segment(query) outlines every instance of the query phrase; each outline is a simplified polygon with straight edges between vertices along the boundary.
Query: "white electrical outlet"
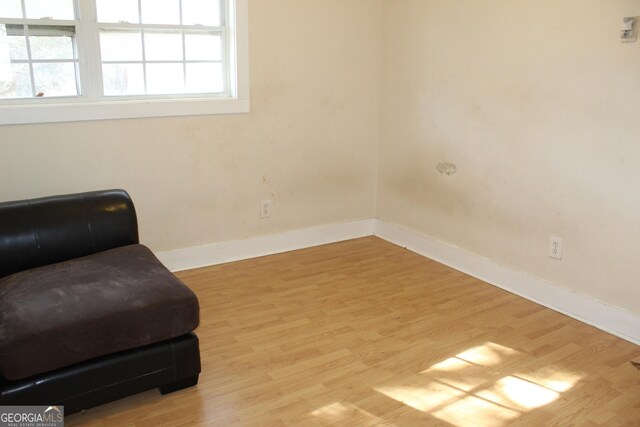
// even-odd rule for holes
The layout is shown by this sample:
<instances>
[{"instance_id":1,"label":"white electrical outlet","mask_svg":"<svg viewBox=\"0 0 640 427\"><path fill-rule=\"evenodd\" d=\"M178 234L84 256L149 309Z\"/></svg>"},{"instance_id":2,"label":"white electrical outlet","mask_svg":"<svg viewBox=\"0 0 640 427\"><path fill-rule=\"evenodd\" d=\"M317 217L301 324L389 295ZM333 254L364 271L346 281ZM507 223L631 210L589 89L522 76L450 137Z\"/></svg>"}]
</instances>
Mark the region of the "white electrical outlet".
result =
<instances>
[{"instance_id":1,"label":"white electrical outlet","mask_svg":"<svg viewBox=\"0 0 640 427\"><path fill-rule=\"evenodd\" d=\"M562 259L563 251L563 239L555 236L551 236L550 238L549 257L560 260Z\"/></svg>"},{"instance_id":2,"label":"white electrical outlet","mask_svg":"<svg viewBox=\"0 0 640 427\"><path fill-rule=\"evenodd\" d=\"M261 202L260 214L260 218L262 219L271 218L271 201L269 200L265 200Z\"/></svg>"}]
</instances>

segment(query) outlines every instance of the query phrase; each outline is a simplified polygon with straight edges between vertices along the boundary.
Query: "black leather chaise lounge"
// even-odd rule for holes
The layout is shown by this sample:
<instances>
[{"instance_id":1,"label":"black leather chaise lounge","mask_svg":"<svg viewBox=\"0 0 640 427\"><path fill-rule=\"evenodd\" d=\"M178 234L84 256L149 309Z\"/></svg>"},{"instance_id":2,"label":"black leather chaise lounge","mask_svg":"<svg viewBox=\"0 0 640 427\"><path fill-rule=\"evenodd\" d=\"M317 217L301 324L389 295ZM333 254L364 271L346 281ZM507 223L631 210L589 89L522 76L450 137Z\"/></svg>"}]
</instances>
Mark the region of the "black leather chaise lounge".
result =
<instances>
[{"instance_id":1,"label":"black leather chaise lounge","mask_svg":"<svg viewBox=\"0 0 640 427\"><path fill-rule=\"evenodd\" d=\"M199 341L193 331L199 323L199 306L195 294L164 267L148 248L138 243L137 217L130 196L122 189L0 203L0 405L65 405L65 415L157 387L164 394L197 384L200 371Z\"/></svg>"}]
</instances>

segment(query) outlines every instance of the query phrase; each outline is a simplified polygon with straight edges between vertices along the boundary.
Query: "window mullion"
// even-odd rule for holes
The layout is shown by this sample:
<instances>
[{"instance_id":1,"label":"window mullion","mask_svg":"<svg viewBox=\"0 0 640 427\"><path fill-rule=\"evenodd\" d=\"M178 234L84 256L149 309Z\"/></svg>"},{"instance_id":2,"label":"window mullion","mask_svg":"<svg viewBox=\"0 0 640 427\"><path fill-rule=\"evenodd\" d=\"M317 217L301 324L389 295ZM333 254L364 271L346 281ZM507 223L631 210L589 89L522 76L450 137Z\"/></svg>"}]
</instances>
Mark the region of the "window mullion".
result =
<instances>
[{"instance_id":1,"label":"window mullion","mask_svg":"<svg viewBox=\"0 0 640 427\"><path fill-rule=\"evenodd\" d=\"M183 76L183 92L187 92L187 79L186 46L186 34L185 30L181 30L182 48L182 54ZM184 26L183 13L183 7L182 0L179 0L180 18L180 24Z\"/></svg>"},{"instance_id":2,"label":"window mullion","mask_svg":"<svg viewBox=\"0 0 640 427\"><path fill-rule=\"evenodd\" d=\"M22 25L29 24L27 25L50 26L64 26L75 25L76 21L74 20L45 19L29 19L7 18L2 18L2 22L5 24L13 24Z\"/></svg>"},{"instance_id":3,"label":"window mullion","mask_svg":"<svg viewBox=\"0 0 640 427\"><path fill-rule=\"evenodd\" d=\"M149 30L171 31L173 30L178 31L182 30L213 31L223 31L225 27L223 26L188 25L160 24L149 24L115 23L103 23L110 28L116 29L135 30L142 28Z\"/></svg>"},{"instance_id":4,"label":"window mullion","mask_svg":"<svg viewBox=\"0 0 640 427\"><path fill-rule=\"evenodd\" d=\"M226 29L220 33L222 41L222 59L223 81L223 92L229 94L231 93L230 68L229 64L230 64L229 58L230 54L230 49L228 41L228 28L224 28Z\"/></svg>"},{"instance_id":5,"label":"window mullion","mask_svg":"<svg viewBox=\"0 0 640 427\"><path fill-rule=\"evenodd\" d=\"M230 87L231 87L229 75L230 70L229 63L229 46L228 39L229 25L226 24L231 21L227 15L231 9L226 7L227 1L220 1L220 23L223 29L220 33L222 45L222 54L223 90L224 93L230 94Z\"/></svg>"},{"instance_id":6,"label":"window mullion","mask_svg":"<svg viewBox=\"0 0 640 427\"><path fill-rule=\"evenodd\" d=\"M223 69L225 73L225 91L230 97L238 97L238 85L237 52L237 21L236 17L237 9L237 4L231 0L223 2L225 5L224 16L225 22L223 34ZM234 40L233 44L228 41Z\"/></svg>"},{"instance_id":7,"label":"window mullion","mask_svg":"<svg viewBox=\"0 0 640 427\"><path fill-rule=\"evenodd\" d=\"M145 30L142 26L143 19L142 10L142 4L141 0L138 0L138 12L140 28L142 56L143 79L144 89L144 93L146 94L148 93L147 74L146 47L145 38Z\"/></svg>"},{"instance_id":8,"label":"window mullion","mask_svg":"<svg viewBox=\"0 0 640 427\"><path fill-rule=\"evenodd\" d=\"M24 33L27 51L27 56L29 67L30 79L32 91L32 96L35 97L37 96L37 91L35 83L35 74L33 64L32 51L31 46L31 42L29 34L28 25L25 24L23 27L23 31Z\"/></svg>"},{"instance_id":9,"label":"window mullion","mask_svg":"<svg viewBox=\"0 0 640 427\"><path fill-rule=\"evenodd\" d=\"M96 21L95 0L77 0L76 5L78 12L78 20L76 30L77 34L76 39L78 46L78 52L80 68L81 94L88 100L94 101L100 98L101 90L101 77L99 39Z\"/></svg>"},{"instance_id":10,"label":"window mullion","mask_svg":"<svg viewBox=\"0 0 640 427\"><path fill-rule=\"evenodd\" d=\"M25 19L26 19L26 7L25 0L21 0L22 18Z\"/></svg>"},{"instance_id":11,"label":"window mullion","mask_svg":"<svg viewBox=\"0 0 640 427\"><path fill-rule=\"evenodd\" d=\"M25 0L21 0L22 18L19 23L23 23L23 31L25 38L26 45L27 51L27 56L29 71L29 75L30 79L32 96L35 97L36 93L34 73L31 53L30 39L27 34L28 34L28 28L27 24L24 24L24 19L26 19L26 7ZM8 20L5 22L9 22Z\"/></svg>"}]
</instances>

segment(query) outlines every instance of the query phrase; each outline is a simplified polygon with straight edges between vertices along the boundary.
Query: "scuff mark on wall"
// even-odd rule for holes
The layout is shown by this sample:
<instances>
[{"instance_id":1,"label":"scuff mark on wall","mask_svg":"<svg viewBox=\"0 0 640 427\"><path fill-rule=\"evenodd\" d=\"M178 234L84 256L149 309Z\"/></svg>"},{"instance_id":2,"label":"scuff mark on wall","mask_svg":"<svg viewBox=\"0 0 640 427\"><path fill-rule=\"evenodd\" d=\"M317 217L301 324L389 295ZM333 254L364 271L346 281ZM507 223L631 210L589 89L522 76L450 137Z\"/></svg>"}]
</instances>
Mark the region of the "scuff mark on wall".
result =
<instances>
[{"instance_id":1,"label":"scuff mark on wall","mask_svg":"<svg viewBox=\"0 0 640 427\"><path fill-rule=\"evenodd\" d=\"M450 176L454 175L457 171L457 167L454 163L448 162L441 162L437 165L437 169L440 174L445 174L449 176Z\"/></svg>"}]
</instances>

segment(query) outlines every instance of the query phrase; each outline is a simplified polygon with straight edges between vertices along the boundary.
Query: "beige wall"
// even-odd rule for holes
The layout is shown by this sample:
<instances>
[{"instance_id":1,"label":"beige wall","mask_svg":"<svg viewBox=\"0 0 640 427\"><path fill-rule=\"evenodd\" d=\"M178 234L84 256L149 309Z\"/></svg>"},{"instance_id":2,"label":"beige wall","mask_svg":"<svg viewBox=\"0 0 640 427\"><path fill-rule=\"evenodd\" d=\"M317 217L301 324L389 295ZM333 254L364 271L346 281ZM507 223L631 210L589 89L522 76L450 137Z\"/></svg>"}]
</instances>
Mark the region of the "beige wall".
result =
<instances>
[{"instance_id":1,"label":"beige wall","mask_svg":"<svg viewBox=\"0 0 640 427\"><path fill-rule=\"evenodd\" d=\"M381 1L359 0L250 0L251 113L246 115L150 119L0 127L0 201L103 188L120 187L130 190L138 209L142 240L158 251L256 236L304 227L374 217L375 202L376 145L378 140L379 94L381 71ZM260 201L264 199L273 200L273 217L268 220L259 220Z\"/></svg>"},{"instance_id":2,"label":"beige wall","mask_svg":"<svg viewBox=\"0 0 640 427\"><path fill-rule=\"evenodd\" d=\"M640 270L637 266L640 243L640 43L622 44L618 39L623 16L640 16L640 3L636 0L395 0L385 2L382 116L378 202L378 217L481 255L508 266L640 314ZM547 257L550 234L564 237L564 259L558 262ZM440 174L435 167L444 160L458 166L455 175Z\"/></svg>"},{"instance_id":3,"label":"beige wall","mask_svg":"<svg viewBox=\"0 0 640 427\"><path fill-rule=\"evenodd\" d=\"M247 115L153 119L0 127L0 201L109 187L129 188L138 206L143 241L160 251L376 216L481 255L508 266L640 314L640 269L636 268L640 238L640 42L623 46L618 39L622 16L640 15L640 2L629 0L250 0L251 113ZM565 238L565 258L560 262L546 257L551 234ZM273 219L258 220L259 201L273 199ZM450 177L435 170L442 161L454 162L458 171Z\"/></svg>"}]
</instances>

